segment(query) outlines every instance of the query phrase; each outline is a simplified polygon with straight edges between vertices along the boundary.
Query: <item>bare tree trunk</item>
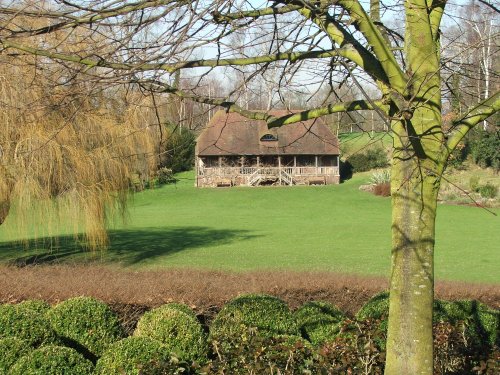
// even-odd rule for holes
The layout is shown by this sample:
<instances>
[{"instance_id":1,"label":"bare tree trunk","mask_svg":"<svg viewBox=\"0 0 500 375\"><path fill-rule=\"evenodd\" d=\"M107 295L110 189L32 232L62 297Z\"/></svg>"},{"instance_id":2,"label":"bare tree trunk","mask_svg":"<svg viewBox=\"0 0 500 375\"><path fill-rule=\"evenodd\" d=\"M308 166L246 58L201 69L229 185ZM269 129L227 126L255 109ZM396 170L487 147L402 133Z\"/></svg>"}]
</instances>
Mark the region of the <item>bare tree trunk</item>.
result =
<instances>
[{"instance_id":1,"label":"bare tree trunk","mask_svg":"<svg viewBox=\"0 0 500 375\"><path fill-rule=\"evenodd\" d=\"M434 264L433 260L437 198L439 187L438 171L423 160L415 162L415 158L405 158L414 151L395 153L392 170L392 269L390 289L390 311L387 348L386 374L433 374L432 308L434 295ZM428 167L432 168L436 173L430 173Z\"/></svg>"}]
</instances>

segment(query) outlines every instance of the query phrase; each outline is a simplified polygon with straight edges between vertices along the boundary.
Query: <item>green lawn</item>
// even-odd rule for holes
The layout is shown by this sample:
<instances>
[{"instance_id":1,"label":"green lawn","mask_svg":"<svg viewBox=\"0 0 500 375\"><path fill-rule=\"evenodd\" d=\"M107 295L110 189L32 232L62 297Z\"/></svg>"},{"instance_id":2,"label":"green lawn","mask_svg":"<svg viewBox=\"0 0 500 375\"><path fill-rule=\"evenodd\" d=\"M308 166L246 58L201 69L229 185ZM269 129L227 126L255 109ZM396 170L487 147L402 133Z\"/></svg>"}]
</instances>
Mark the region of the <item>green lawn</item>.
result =
<instances>
[{"instance_id":1,"label":"green lawn","mask_svg":"<svg viewBox=\"0 0 500 375\"><path fill-rule=\"evenodd\" d=\"M388 151L392 149L393 140L389 132L355 132L353 133L343 133L339 135L341 154L343 158L349 157L351 155L359 152L362 153L368 149L373 148L382 148Z\"/></svg>"},{"instance_id":2,"label":"green lawn","mask_svg":"<svg viewBox=\"0 0 500 375\"><path fill-rule=\"evenodd\" d=\"M61 236L54 250L49 251L40 242L37 249L23 250L13 244L9 229L9 219L0 229L0 263L57 261L70 262L93 261L135 267L189 267L231 270L278 269L329 271L375 275L388 275L390 260L390 199L377 197L357 189L367 176L358 176L338 186L195 189L192 173L184 173L177 184L136 194L130 205L127 224L116 224L111 231L112 246L107 251L92 255L83 251L70 239ZM436 243L436 271L437 279L498 283L500 271L500 219L482 209L462 206L439 206Z\"/></svg>"}]
</instances>

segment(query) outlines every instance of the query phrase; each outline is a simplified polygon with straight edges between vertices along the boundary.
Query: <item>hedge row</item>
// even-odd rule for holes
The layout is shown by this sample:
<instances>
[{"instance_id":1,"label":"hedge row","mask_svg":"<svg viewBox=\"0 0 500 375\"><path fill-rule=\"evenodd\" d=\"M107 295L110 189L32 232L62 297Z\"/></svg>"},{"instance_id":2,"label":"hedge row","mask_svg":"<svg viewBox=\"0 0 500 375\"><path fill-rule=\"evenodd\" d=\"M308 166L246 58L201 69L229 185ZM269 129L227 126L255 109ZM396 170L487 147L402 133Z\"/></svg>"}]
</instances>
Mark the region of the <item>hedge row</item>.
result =
<instances>
[{"instance_id":1,"label":"hedge row","mask_svg":"<svg viewBox=\"0 0 500 375\"><path fill-rule=\"evenodd\" d=\"M15 305L0 305L0 374L155 374L198 373L215 374L280 373L284 374L357 372L368 359L372 365L372 373L383 373L388 309L388 294L375 295L351 320L333 305L325 302L308 302L293 313L281 299L265 295L244 295L231 300L223 307L206 332L192 309L182 304L167 304L145 313L140 319L132 336L126 337L117 317L107 305L92 298L83 297L73 298L52 307L41 301L30 301ZM499 313L476 301L435 302L435 353L436 373L466 373L476 366L476 373L497 370L499 351Z\"/></svg>"}]
</instances>

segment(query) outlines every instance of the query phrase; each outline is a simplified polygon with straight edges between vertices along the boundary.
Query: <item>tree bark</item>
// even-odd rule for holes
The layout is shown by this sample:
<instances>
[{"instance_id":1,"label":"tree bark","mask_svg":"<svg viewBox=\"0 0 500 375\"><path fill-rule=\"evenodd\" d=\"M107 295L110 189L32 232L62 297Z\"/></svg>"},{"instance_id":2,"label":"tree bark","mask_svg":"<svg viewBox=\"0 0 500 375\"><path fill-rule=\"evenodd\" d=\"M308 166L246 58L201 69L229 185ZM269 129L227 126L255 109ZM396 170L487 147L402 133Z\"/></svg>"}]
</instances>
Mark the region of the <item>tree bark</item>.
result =
<instances>
[{"instance_id":1,"label":"tree bark","mask_svg":"<svg viewBox=\"0 0 500 375\"><path fill-rule=\"evenodd\" d=\"M424 161L415 162L414 158L401 158L402 152L393 161L391 186L392 194L392 268L390 288L390 303L386 369L384 374L433 374L432 310L434 294L434 260L435 221L439 180L438 175L428 171L422 164L429 164Z\"/></svg>"}]
</instances>

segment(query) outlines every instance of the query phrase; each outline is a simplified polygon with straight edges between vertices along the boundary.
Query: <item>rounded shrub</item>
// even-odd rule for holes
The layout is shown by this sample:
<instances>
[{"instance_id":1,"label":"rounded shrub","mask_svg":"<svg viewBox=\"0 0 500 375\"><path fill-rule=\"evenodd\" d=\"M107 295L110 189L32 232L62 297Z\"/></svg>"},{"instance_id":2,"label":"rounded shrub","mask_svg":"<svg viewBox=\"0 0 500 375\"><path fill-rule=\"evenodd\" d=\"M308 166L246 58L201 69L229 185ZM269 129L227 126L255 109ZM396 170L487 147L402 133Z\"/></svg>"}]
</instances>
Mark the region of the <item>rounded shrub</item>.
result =
<instances>
[{"instance_id":1,"label":"rounded shrub","mask_svg":"<svg viewBox=\"0 0 500 375\"><path fill-rule=\"evenodd\" d=\"M262 295L251 294L239 296L225 304L212 323L210 330L210 339L216 341L229 343L245 340L250 331L262 336L270 337L278 335L300 335L297 325L293 316L285 302L275 297L267 295Z\"/></svg>"},{"instance_id":2,"label":"rounded shrub","mask_svg":"<svg viewBox=\"0 0 500 375\"><path fill-rule=\"evenodd\" d=\"M173 353L180 359L190 361L202 362L206 361L207 355L207 347L206 338L201 325L196 318L177 309L166 306L162 306L145 313L138 322L134 336L145 337L149 337L162 343L165 347L167 352Z\"/></svg>"},{"instance_id":3,"label":"rounded shrub","mask_svg":"<svg viewBox=\"0 0 500 375\"><path fill-rule=\"evenodd\" d=\"M93 364L73 349L65 347L55 346L46 346L35 350L19 359L10 369L9 375L85 375L93 373Z\"/></svg>"},{"instance_id":4,"label":"rounded shrub","mask_svg":"<svg viewBox=\"0 0 500 375\"><path fill-rule=\"evenodd\" d=\"M121 339L124 335L123 329L117 317L109 307L104 303L95 299L87 297L75 297L62 302L51 309L47 314L54 329L63 339L66 345L74 348L91 358L99 357L109 345Z\"/></svg>"},{"instance_id":5,"label":"rounded shrub","mask_svg":"<svg viewBox=\"0 0 500 375\"><path fill-rule=\"evenodd\" d=\"M36 347L47 344L52 344L57 342L57 336L45 316L33 310L17 305L4 304L0 306L0 338L14 337L25 341L29 346Z\"/></svg>"},{"instance_id":6,"label":"rounded shrub","mask_svg":"<svg viewBox=\"0 0 500 375\"><path fill-rule=\"evenodd\" d=\"M43 315L49 311L51 307L48 303L42 300L27 300L17 304L18 308L31 310Z\"/></svg>"},{"instance_id":7,"label":"rounded shrub","mask_svg":"<svg viewBox=\"0 0 500 375\"><path fill-rule=\"evenodd\" d=\"M465 328L465 336L468 342L477 347L494 346L500 346L500 339L499 335L500 327L500 311L491 309L487 305L475 300L469 300L447 301L436 300L434 304L434 322L447 322L453 324L463 321Z\"/></svg>"},{"instance_id":8,"label":"rounded shrub","mask_svg":"<svg viewBox=\"0 0 500 375\"><path fill-rule=\"evenodd\" d=\"M385 319L388 317L389 307L389 292L382 292L372 297L368 302L363 305L356 315L357 320L374 319Z\"/></svg>"},{"instance_id":9,"label":"rounded shrub","mask_svg":"<svg viewBox=\"0 0 500 375\"><path fill-rule=\"evenodd\" d=\"M12 365L20 358L29 353L32 349L26 341L12 337L8 338L0 339L0 374L6 374Z\"/></svg>"},{"instance_id":10,"label":"rounded shrub","mask_svg":"<svg viewBox=\"0 0 500 375\"><path fill-rule=\"evenodd\" d=\"M197 319L195 312L189 306L185 304L181 303L171 302L173 303L168 303L164 305L163 305L159 308L169 308L183 312L191 316L196 319Z\"/></svg>"},{"instance_id":11,"label":"rounded shrub","mask_svg":"<svg viewBox=\"0 0 500 375\"><path fill-rule=\"evenodd\" d=\"M162 368L163 364L169 361L170 357L169 351L158 341L148 337L128 337L117 342L111 345L97 362L95 370L96 374L109 375L119 375L123 374L132 375L137 375L141 374L143 369L147 368L149 372L153 372Z\"/></svg>"},{"instance_id":12,"label":"rounded shrub","mask_svg":"<svg viewBox=\"0 0 500 375\"><path fill-rule=\"evenodd\" d=\"M303 337L309 340L312 344L317 345L321 344L326 341L333 339L340 329L339 324L345 317L342 311L341 311L332 304L327 302L315 301L307 302L294 312L294 316Z\"/></svg>"}]
</instances>

